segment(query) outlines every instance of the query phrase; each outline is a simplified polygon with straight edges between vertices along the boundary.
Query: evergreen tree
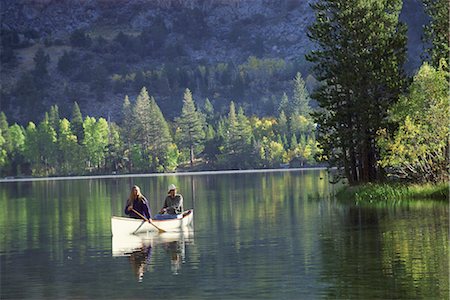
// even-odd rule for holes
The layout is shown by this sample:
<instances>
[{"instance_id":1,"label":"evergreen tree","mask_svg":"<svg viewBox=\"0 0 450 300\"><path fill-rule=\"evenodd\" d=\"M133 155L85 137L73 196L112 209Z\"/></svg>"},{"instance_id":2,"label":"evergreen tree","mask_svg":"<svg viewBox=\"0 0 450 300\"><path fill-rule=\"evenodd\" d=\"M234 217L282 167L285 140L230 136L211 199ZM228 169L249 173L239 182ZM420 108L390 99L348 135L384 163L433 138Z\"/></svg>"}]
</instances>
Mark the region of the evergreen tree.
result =
<instances>
[{"instance_id":1,"label":"evergreen tree","mask_svg":"<svg viewBox=\"0 0 450 300\"><path fill-rule=\"evenodd\" d=\"M30 122L27 128L24 148L26 158L30 161L33 175L43 175L48 176L54 174L57 161L56 160L56 154L57 150L56 143L56 133L50 125L47 112L44 118L39 124L37 128L34 123Z\"/></svg>"},{"instance_id":2,"label":"evergreen tree","mask_svg":"<svg viewBox=\"0 0 450 300\"><path fill-rule=\"evenodd\" d=\"M281 114L281 112L289 112L289 99L286 93L284 92L280 101L280 103L278 107L278 113Z\"/></svg>"},{"instance_id":3,"label":"evergreen tree","mask_svg":"<svg viewBox=\"0 0 450 300\"><path fill-rule=\"evenodd\" d=\"M319 47L307 56L308 60L314 63L315 76L323 83L313 94L322 110L314 115L318 128L318 140L326 157L331 164L340 167L350 183L373 181L380 177L381 172L377 164L379 157L379 150L375 142L376 130L385 126L388 108L398 100L399 94L403 92L405 83L402 67L405 60L406 44L406 26L398 20L402 4L402 0L353 0L349 1L319 0L312 5L316 15L316 21L309 29L309 37Z\"/></svg>"},{"instance_id":4,"label":"evergreen tree","mask_svg":"<svg viewBox=\"0 0 450 300\"><path fill-rule=\"evenodd\" d=\"M60 120L59 109L57 105L52 105L50 109L49 116L49 122L52 127L57 133L59 132Z\"/></svg>"},{"instance_id":5,"label":"evergreen tree","mask_svg":"<svg viewBox=\"0 0 450 300\"><path fill-rule=\"evenodd\" d=\"M205 128L205 123L201 114L196 110L194 101L191 93L189 89L186 89L184 95L183 106L181 116L177 120L180 130L180 141L182 146L189 149L190 157L190 163L192 168L194 161L194 152L195 148L202 144L205 137L204 126Z\"/></svg>"},{"instance_id":6,"label":"evergreen tree","mask_svg":"<svg viewBox=\"0 0 450 300\"><path fill-rule=\"evenodd\" d=\"M150 113L151 108L150 103L150 98L146 88L144 86L140 92L136 100L135 106L133 107L134 125L135 141L143 146L144 149L148 148L152 142L150 136L152 133L152 121Z\"/></svg>"},{"instance_id":7,"label":"evergreen tree","mask_svg":"<svg viewBox=\"0 0 450 300\"><path fill-rule=\"evenodd\" d=\"M288 108L291 114L298 114L308 118L311 112L311 109L309 104L310 100L309 94L306 88L305 83L299 71L293 81L294 86L293 93L293 97L291 102Z\"/></svg>"},{"instance_id":8,"label":"evergreen tree","mask_svg":"<svg viewBox=\"0 0 450 300\"><path fill-rule=\"evenodd\" d=\"M235 168L242 168L251 163L250 161L252 149L252 129L249 121L243 111L242 107L240 107L237 116L233 100L230 104L230 108L228 116L228 130L225 136L224 147L225 155L224 157L226 162L224 162L228 167Z\"/></svg>"},{"instance_id":9,"label":"evergreen tree","mask_svg":"<svg viewBox=\"0 0 450 300\"><path fill-rule=\"evenodd\" d=\"M209 100L210 99L206 98L203 110L204 113L206 118L206 122L209 124L212 124L215 119L214 114L214 108L212 104Z\"/></svg>"},{"instance_id":10,"label":"evergreen tree","mask_svg":"<svg viewBox=\"0 0 450 300\"><path fill-rule=\"evenodd\" d=\"M72 130L72 132L76 135L78 143L81 145L84 138L83 119L80 109L77 102L74 102L71 119L70 122Z\"/></svg>"},{"instance_id":11,"label":"evergreen tree","mask_svg":"<svg viewBox=\"0 0 450 300\"><path fill-rule=\"evenodd\" d=\"M142 149L141 154L148 158L152 169L155 170L161 166L164 168L165 159L172 143L172 139L169 127L161 111L154 98L149 96L147 89L143 87L136 101L136 103L133 109L134 123L134 131L136 134L136 141L141 145Z\"/></svg>"},{"instance_id":12,"label":"evergreen tree","mask_svg":"<svg viewBox=\"0 0 450 300\"><path fill-rule=\"evenodd\" d=\"M282 110L279 115L277 122L277 129L278 133L282 135L286 135L288 132L288 124L286 116L283 110Z\"/></svg>"},{"instance_id":13,"label":"evergreen tree","mask_svg":"<svg viewBox=\"0 0 450 300\"><path fill-rule=\"evenodd\" d=\"M121 130L117 124L113 123L109 123L109 142L107 148L108 148L106 160L107 168L112 171L117 171L123 168L125 163L123 154L124 152L123 141L120 135Z\"/></svg>"},{"instance_id":14,"label":"evergreen tree","mask_svg":"<svg viewBox=\"0 0 450 300\"><path fill-rule=\"evenodd\" d=\"M133 109L129 100L129 98L127 94L124 99L124 102L122 108L122 121L121 132L123 137L123 141L125 142L127 148L130 148L131 142L132 144L134 134L133 133L133 124L134 122Z\"/></svg>"},{"instance_id":15,"label":"evergreen tree","mask_svg":"<svg viewBox=\"0 0 450 300\"><path fill-rule=\"evenodd\" d=\"M449 45L450 41L449 34L449 4L448 0L422 0L426 11L430 17L430 23L425 26L424 33L424 39L432 46L427 50L432 64L435 68L438 68L441 59L445 59L447 68L450 64L449 57L450 49Z\"/></svg>"}]
</instances>

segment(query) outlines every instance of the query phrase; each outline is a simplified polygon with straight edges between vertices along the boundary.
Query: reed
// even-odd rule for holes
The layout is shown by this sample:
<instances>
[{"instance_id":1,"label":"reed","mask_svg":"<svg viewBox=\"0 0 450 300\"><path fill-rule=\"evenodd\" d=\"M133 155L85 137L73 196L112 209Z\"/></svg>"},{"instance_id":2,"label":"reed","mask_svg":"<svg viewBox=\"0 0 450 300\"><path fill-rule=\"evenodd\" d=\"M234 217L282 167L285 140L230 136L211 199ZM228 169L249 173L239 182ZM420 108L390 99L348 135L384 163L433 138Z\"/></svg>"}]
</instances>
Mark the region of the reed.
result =
<instances>
[{"instance_id":1,"label":"reed","mask_svg":"<svg viewBox=\"0 0 450 300\"><path fill-rule=\"evenodd\" d=\"M391 184L387 183L379 184L370 184L372 183L358 186L345 187L337 193L337 198L341 200L353 200L359 202L386 201L396 201L418 199L448 200L449 194L449 187L447 183L435 184Z\"/></svg>"}]
</instances>

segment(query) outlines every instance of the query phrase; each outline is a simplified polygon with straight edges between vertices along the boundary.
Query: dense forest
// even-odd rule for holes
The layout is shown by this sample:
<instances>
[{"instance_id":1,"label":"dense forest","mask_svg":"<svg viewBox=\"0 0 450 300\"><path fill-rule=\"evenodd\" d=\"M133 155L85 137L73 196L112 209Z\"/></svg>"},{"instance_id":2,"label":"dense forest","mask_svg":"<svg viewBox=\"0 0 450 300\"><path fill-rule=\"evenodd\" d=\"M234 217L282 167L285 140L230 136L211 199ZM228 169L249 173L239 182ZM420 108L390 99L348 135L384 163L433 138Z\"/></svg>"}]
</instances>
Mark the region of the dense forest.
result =
<instances>
[{"instance_id":1,"label":"dense forest","mask_svg":"<svg viewBox=\"0 0 450 300\"><path fill-rule=\"evenodd\" d=\"M175 121L167 121L155 100L144 86L132 104L127 95L123 102L123 115L121 125L102 118L83 116L77 103L74 104L70 120L60 117L58 107L54 105L37 125L31 122L25 128L17 124L9 124L3 111L0 115L0 129L3 137L0 141L2 148L0 163L4 174L20 175L27 174L39 176L110 173L167 172L174 171L186 161L190 169L218 169L277 168L285 164L302 166L315 164L315 156L318 152L318 147L315 137L315 126L310 115L309 97L302 76L298 73L294 80L294 97L289 98L285 93L278 109L280 113L275 117L266 117L246 116L242 107L238 107L231 101L227 115L221 115L215 112L208 98L200 109L196 104L189 89L185 90L182 109Z\"/></svg>"},{"instance_id":2,"label":"dense forest","mask_svg":"<svg viewBox=\"0 0 450 300\"><path fill-rule=\"evenodd\" d=\"M314 47L305 57L292 60L264 57L262 39L252 39L250 52L256 54L240 62L192 63L182 43L170 42L171 32L162 18L154 19L151 27L134 34L119 32L111 39L94 37L82 30L74 30L69 38L70 46L60 57L52 70L49 55L42 47L35 52L33 67L17 81L14 96L2 95L14 121L23 109L36 114L32 123L9 122L4 111L0 116L0 161L2 175L54 175L143 172L168 172L184 169L234 169L313 165L319 163L337 167L350 183L371 182L390 177L409 181L440 182L448 178L448 148L449 128L442 120L448 118L448 55L449 51L448 2L441 0L424 0L423 4L429 20L424 29L423 39L429 46L422 54L422 65L411 77L405 69L407 58L407 25L399 19L403 1L372 1L354 0L347 2L320 0L310 4L316 16L306 32ZM118 115L91 116L82 114L78 103L73 101L70 114L65 107L62 118L58 106L54 105L39 119L42 108L40 99L47 99L53 89L63 90L68 99L93 97L92 107L114 91L124 93ZM12 31L2 30L2 40L9 39L8 48L3 46L2 63L12 68L17 62L14 47L21 47L19 37ZM207 29L205 16L197 12L184 28L194 39L202 40ZM147 64L138 71L127 68L148 56L170 58L163 64ZM238 44L244 37L237 26L226 38ZM72 84L55 85L50 75L50 69ZM93 49L110 63L100 64L92 54ZM299 70L306 65L311 66L311 73L304 77ZM49 39L49 45L64 42ZM299 6L292 4L290 10Z\"/></svg>"}]
</instances>

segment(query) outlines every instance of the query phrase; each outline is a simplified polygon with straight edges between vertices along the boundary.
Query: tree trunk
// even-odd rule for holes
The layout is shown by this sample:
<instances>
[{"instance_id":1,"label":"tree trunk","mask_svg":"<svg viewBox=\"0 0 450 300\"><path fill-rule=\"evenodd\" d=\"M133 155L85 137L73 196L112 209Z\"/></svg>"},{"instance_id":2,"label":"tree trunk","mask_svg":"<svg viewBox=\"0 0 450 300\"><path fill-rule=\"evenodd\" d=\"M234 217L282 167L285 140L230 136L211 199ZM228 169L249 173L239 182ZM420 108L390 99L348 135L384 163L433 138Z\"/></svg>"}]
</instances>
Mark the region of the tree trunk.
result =
<instances>
[{"instance_id":1,"label":"tree trunk","mask_svg":"<svg viewBox=\"0 0 450 300\"><path fill-rule=\"evenodd\" d=\"M194 148L192 144L190 147L190 164L192 168L194 164Z\"/></svg>"}]
</instances>

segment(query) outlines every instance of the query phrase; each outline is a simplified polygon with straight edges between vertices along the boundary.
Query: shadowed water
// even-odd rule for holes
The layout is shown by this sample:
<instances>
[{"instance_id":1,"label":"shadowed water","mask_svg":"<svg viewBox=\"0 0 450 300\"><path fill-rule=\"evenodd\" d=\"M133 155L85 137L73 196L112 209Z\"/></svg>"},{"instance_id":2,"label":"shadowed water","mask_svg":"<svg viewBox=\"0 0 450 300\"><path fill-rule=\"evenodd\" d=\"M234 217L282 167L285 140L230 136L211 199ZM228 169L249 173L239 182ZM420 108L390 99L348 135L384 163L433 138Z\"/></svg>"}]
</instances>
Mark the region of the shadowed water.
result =
<instances>
[{"instance_id":1,"label":"shadowed water","mask_svg":"<svg viewBox=\"0 0 450 300\"><path fill-rule=\"evenodd\" d=\"M327 183L327 173L321 170L294 171L230 174L212 174L153 177L137 177L0 183L0 225L1 299L21 298L38 299L144 299L153 298L212 299L315 299L319 298L350 299L398 298L409 299L449 298L448 251L448 202L414 201L393 205L386 203L364 205L336 202L333 197L335 187ZM110 217L121 214L130 189L134 183L140 186L154 212L160 209L169 183L176 183L185 200L185 208L195 208L193 227L185 233L135 236L123 239L111 236Z\"/></svg>"}]
</instances>

